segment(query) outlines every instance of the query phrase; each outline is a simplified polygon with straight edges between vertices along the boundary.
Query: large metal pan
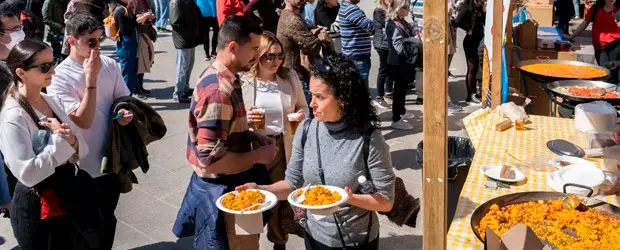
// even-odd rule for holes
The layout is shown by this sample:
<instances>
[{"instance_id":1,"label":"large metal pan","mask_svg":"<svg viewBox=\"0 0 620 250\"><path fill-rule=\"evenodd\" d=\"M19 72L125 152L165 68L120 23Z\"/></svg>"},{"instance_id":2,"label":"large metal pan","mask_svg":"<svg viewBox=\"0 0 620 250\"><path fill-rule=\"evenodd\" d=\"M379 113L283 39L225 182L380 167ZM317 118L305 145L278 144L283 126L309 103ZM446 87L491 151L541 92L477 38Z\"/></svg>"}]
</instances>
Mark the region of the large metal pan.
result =
<instances>
[{"instance_id":1,"label":"large metal pan","mask_svg":"<svg viewBox=\"0 0 620 250\"><path fill-rule=\"evenodd\" d=\"M591 67L605 71L607 73L604 77L594 78L579 78L585 80L602 80L606 79L609 74L609 70L603 67L596 65L582 62L565 60L545 59L535 59L533 60L527 60L519 62L517 65L518 68L522 73L531 77L535 80L541 83L549 83L554 81L563 80L577 79L578 78L567 77L556 77L543 75L524 70L523 71L523 67L528 65L535 64L563 64L577 66Z\"/></svg>"},{"instance_id":2,"label":"large metal pan","mask_svg":"<svg viewBox=\"0 0 620 250\"><path fill-rule=\"evenodd\" d=\"M557 96L567 100L579 103L585 103L600 100L606 101L612 104L620 104L620 98L609 99L597 98L592 98L573 96L562 92L557 90L557 88L562 87L580 86L581 87L594 87L603 88L615 91L619 91L620 89L618 85L612 84L605 82L601 81L581 80L562 80L560 81L556 81L549 83L545 86L545 90L549 93L553 93L553 96Z\"/></svg>"},{"instance_id":3,"label":"large metal pan","mask_svg":"<svg viewBox=\"0 0 620 250\"><path fill-rule=\"evenodd\" d=\"M482 219L487 213L492 205L496 204L501 207L508 205L532 201L545 200L562 200L571 194L555 192L522 192L520 193L515 193L497 197L486 202L476 208L471 218L471 228L478 239L484 243L484 240L478 233L476 229ZM620 207L598 200L591 198L582 198L588 207L602 211L613 216L620 217Z\"/></svg>"}]
</instances>

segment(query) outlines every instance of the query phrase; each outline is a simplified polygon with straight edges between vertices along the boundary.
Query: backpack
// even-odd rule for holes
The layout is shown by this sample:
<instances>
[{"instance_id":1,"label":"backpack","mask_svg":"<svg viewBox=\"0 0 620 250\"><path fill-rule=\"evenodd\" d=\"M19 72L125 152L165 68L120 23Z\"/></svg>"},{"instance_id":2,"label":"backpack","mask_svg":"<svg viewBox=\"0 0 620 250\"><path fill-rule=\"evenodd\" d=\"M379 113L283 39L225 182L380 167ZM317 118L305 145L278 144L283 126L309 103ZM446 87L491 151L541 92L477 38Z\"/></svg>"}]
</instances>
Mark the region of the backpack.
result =
<instances>
[{"instance_id":1,"label":"backpack","mask_svg":"<svg viewBox=\"0 0 620 250\"><path fill-rule=\"evenodd\" d=\"M22 23L24 32L27 38L38 40L42 40L44 33L44 24L41 18L37 16L31 11L32 5L32 0L28 0L26 4L25 9L19 13L19 18Z\"/></svg>"},{"instance_id":2,"label":"backpack","mask_svg":"<svg viewBox=\"0 0 620 250\"><path fill-rule=\"evenodd\" d=\"M104 20L105 34L107 38L115 42L119 40L119 30L114 17L114 12L116 12L116 7Z\"/></svg>"}]
</instances>

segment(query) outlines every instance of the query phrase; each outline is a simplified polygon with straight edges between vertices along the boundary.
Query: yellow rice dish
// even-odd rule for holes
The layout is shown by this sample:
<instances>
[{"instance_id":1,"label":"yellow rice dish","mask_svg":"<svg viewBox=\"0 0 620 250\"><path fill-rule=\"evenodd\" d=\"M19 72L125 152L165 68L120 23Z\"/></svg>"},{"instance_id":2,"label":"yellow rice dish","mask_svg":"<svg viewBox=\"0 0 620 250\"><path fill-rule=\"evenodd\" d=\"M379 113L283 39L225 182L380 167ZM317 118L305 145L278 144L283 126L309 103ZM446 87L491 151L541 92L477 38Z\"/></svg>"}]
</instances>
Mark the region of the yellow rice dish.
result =
<instances>
[{"instance_id":1,"label":"yellow rice dish","mask_svg":"<svg viewBox=\"0 0 620 250\"><path fill-rule=\"evenodd\" d=\"M260 204L265 202L265 195L258 191L252 190L244 190L235 195L233 192L229 193L221 200L222 204L225 208L233 210L238 211L245 209L256 204ZM261 206L255 206L249 209L249 211L257 210L261 208Z\"/></svg>"},{"instance_id":2,"label":"yellow rice dish","mask_svg":"<svg viewBox=\"0 0 620 250\"><path fill-rule=\"evenodd\" d=\"M548 201L534 201L509 205L501 208L497 205L492 205L476 230L484 240L486 227L488 227L501 236L518 223L524 224L531 228L539 238L550 243L559 250L577 250L594 249L598 250L609 249L618 249L620 242L620 219L616 217L594 209L575 209L571 207L564 208L562 200L552 200ZM567 234L564 229L572 230L576 235Z\"/></svg>"},{"instance_id":3,"label":"yellow rice dish","mask_svg":"<svg viewBox=\"0 0 620 250\"><path fill-rule=\"evenodd\" d=\"M333 192L326 188L322 186L316 186L308 189L305 195L305 199L302 203L302 205L312 206L316 206L329 205L337 202L341 200L342 198L338 192L334 191ZM296 191L297 196L301 196L303 188Z\"/></svg>"}]
</instances>

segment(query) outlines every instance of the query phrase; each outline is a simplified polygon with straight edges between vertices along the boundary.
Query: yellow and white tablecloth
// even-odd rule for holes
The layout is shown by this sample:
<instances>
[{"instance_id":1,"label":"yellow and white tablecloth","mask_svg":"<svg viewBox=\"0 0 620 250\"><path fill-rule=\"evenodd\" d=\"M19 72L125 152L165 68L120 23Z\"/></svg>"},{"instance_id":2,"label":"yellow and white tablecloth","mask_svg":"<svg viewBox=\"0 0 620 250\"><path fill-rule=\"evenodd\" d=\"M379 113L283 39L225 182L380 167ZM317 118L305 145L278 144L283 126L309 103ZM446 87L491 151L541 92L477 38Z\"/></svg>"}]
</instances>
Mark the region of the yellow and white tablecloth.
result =
<instances>
[{"instance_id":1,"label":"yellow and white tablecloth","mask_svg":"<svg viewBox=\"0 0 620 250\"><path fill-rule=\"evenodd\" d=\"M547 141L555 139L562 139L570 141L578 140L575 135L573 120L552 117L534 116L529 117L533 124L527 125L533 129L525 131L517 131L513 128L503 132L495 132L495 124L503 119L489 110L480 110L464 119L464 124L476 150L475 156L466 181L460 195L456 212L448 233L447 249L483 249L483 244L477 239L472 230L470 223L471 216L476 207L493 198L511 193L533 191L553 191L547 184L547 172L531 167L521 167L528 179L524 184L511 185L510 189L501 188L497 190L493 190L485 188L487 177L480 173L480 167L486 165L513 164L517 162L505 152L507 152L524 162L529 162L534 159L541 161L553 159L554 155L546 146ZM620 205L620 198L616 196L605 196L600 199L615 205ZM595 163L600 166L603 160L599 160Z\"/></svg>"}]
</instances>

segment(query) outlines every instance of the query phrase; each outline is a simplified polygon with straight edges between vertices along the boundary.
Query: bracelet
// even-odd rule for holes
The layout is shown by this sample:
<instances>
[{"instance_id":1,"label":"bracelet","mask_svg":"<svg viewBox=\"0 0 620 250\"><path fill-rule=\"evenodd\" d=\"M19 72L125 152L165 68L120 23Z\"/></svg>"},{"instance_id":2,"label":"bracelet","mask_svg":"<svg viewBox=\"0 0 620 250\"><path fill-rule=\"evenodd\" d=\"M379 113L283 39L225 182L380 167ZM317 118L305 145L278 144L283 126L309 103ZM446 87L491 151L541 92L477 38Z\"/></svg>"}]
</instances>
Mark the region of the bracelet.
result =
<instances>
[{"instance_id":1,"label":"bracelet","mask_svg":"<svg viewBox=\"0 0 620 250\"><path fill-rule=\"evenodd\" d=\"M86 89L89 90L93 89L97 89L97 87L95 86L87 86Z\"/></svg>"}]
</instances>

